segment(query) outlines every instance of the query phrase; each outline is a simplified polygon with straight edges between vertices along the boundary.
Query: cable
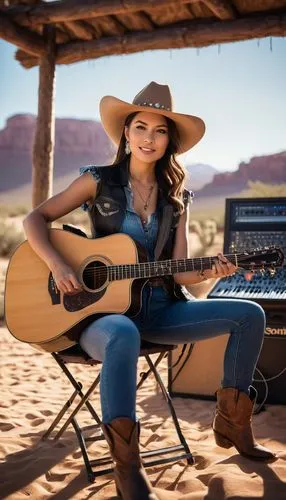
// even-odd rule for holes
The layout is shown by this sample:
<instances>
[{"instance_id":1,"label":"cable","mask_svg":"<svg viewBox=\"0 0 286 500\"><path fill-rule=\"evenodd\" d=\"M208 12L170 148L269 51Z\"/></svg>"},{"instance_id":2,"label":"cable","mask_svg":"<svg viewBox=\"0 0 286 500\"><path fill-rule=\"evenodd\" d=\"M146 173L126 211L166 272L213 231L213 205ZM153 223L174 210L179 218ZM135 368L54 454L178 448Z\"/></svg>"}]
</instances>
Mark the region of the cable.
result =
<instances>
[{"instance_id":1,"label":"cable","mask_svg":"<svg viewBox=\"0 0 286 500\"><path fill-rule=\"evenodd\" d=\"M264 375L263 377L266 382L272 381L273 380L277 378L283 374L286 370L286 367L284 367L279 373L269 378L264 378ZM260 382L260 380L253 379L253 381L258 382ZM257 368L255 369L261 373L259 369Z\"/></svg>"},{"instance_id":2,"label":"cable","mask_svg":"<svg viewBox=\"0 0 286 500\"><path fill-rule=\"evenodd\" d=\"M183 344L183 345L180 355L179 355L177 360L169 367L170 369L171 370L175 368L179 363L186 349L187 345L188 344Z\"/></svg>"},{"instance_id":3,"label":"cable","mask_svg":"<svg viewBox=\"0 0 286 500\"><path fill-rule=\"evenodd\" d=\"M266 401L269 394L269 390L268 383L269 382L279 377L286 371L286 367L285 367L277 374L271 377L267 378L265 378L265 377L261 371L256 367L255 373L257 371L262 379L255 379L254 377L253 381L259 383L263 383L265 386L265 394L263 399L261 403L257 404L254 411L253 412L254 414L258 414L262 409Z\"/></svg>"},{"instance_id":4,"label":"cable","mask_svg":"<svg viewBox=\"0 0 286 500\"><path fill-rule=\"evenodd\" d=\"M263 382L265 386L265 395L261 403L256 403L255 407L253 411L253 414L259 414L262 409L268 396L269 392L268 384L262 372L256 367L255 372L258 372L261 378L261 380L255 379L252 380L259 383Z\"/></svg>"},{"instance_id":5,"label":"cable","mask_svg":"<svg viewBox=\"0 0 286 500\"><path fill-rule=\"evenodd\" d=\"M173 384L176 379L181 372L184 367L189 359L193 349L194 345L195 344L190 344L186 357L183 362L181 366L178 370L178 371L174 377L174 378L171 379L171 384ZM183 350L185 351L184 347L188 345L186 344L184 344ZM173 367L169 368L172 369L172 368ZM182 357L181 355L180 358Z\"/></svg>"}]
</instances>

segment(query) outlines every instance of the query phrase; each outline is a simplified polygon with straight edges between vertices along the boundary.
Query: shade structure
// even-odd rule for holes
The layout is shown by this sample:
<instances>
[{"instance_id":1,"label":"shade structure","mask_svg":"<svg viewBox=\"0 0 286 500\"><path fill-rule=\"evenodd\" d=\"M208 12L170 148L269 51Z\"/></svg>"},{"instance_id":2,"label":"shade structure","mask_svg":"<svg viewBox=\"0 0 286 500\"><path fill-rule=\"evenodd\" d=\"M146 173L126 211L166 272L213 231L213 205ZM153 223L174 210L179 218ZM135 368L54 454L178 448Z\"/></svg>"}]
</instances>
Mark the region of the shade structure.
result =
<instances>
[{"instance_id":1,"label":"shade structure","mask_svg":"<svg viewBox=\"0 0 286 500\"><path fill-rule=\"evenodd\" d=\"M24 67L28 68L38 65L41 57L47 52L44 25L52 24L55 29L56 53L56 64L64 64L111 55L133 53L147 50L170 49L189 47L201 47L228 42L273 36L286 36L286 0L131 0L122 2L121 0L87 0L51 1L47 2L31 0L0 0L0 36L18 47L16 58Z\"/></svg>"}]
</instances>

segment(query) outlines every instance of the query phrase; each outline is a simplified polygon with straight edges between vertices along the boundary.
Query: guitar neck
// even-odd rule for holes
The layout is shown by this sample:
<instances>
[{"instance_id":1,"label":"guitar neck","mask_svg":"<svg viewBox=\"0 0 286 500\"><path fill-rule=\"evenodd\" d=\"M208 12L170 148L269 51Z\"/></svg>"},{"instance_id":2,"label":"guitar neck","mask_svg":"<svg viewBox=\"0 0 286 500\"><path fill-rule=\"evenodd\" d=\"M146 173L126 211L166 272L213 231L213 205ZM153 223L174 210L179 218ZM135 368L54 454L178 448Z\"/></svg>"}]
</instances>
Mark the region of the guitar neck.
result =
<instances>
[{"instance_id":1,"label":"guitar neck","mask_svg":"<svg viewBox=\"0 0 286 500\"><path fill-rule=\"evenodd\" d=\"M147 278L161 276L172 275L176 273L192 271L202 271L207 269L211 269L218 256L211 256L209 257L190 258L174 260L168 260L153 262L145 262L134 264L119 265L113 266L114 265L108 266L109 278L110 281L137 278ZM228 260L238 267L239 264L239 260L243 254L231 254L226 256Z\"/></svg>"}]
</instances>

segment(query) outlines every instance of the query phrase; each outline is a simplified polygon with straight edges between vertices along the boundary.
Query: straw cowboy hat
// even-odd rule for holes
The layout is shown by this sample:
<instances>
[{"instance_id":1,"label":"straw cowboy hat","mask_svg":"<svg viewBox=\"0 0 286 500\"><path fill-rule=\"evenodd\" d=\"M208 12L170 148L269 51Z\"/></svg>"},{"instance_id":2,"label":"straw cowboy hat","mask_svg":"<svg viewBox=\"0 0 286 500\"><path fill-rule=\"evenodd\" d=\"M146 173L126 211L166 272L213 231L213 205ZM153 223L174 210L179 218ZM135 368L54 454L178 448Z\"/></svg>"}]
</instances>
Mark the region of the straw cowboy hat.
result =
<instances>
[{"instance_id":1,"label":"straw cowboy hat","mask_svg":"<svg viewBox=\"0 0 286 500\"><path fill-rule=\"evenodd\" d=\"M100 102L100 113L103 126L106 132L115 144L119 144L127 116L134 112L140 112L147 111L165 116L169 118L175 123L179 134L180 144L180 154L185 152L192 148L203 137L205 130L205 125L203 120L198 117L174 112L173 109L171 92L168 85L162 85L155 82L151 82L136 95L132 103L128 103L112 96L104 96Z\"/></svg>"}]
</instances>

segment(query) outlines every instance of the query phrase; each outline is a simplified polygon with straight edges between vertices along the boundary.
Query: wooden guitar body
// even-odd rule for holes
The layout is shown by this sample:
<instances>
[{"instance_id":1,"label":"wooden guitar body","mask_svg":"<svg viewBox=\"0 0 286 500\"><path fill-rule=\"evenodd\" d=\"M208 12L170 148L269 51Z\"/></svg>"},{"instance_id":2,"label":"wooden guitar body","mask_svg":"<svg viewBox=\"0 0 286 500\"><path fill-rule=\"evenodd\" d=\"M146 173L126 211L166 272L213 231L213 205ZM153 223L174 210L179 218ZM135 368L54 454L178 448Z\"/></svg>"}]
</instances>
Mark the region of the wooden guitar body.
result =
<instances>
[{"instance_id":1,"label":"wooden guitar body","mask_svg":"<svg viewBox=\"0 0 286 500\"><path fill-rule=\"evenodd\" d=\"M105 273L102 273L102 283L97 284L97 290L92 289L92 278L88 279L89 270L102 264L103 270L110 264L127 264L139 262L139 251L134 241L128 236L124 234L117 234L97 239L88 239L60 229L50 229L50 241L76 273L79 279L84 283L83 279L85 271L87 285L83 291L75 295L61 294L57 289L50 271L46 265L32 249L27 241L21 244L13 255L8 266L5 293L5 312L6 322L9 330L17 339L34 345L41 349L51 352L65 349L76 342L82 329L97 315L111 313L126 313L131 316L136 314L141 308L141 291L146 280L125 279L109 282Z\"/></svg>"}]
</instances>

